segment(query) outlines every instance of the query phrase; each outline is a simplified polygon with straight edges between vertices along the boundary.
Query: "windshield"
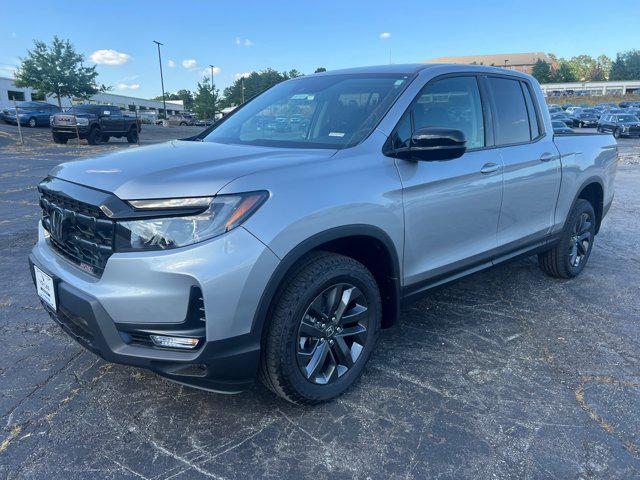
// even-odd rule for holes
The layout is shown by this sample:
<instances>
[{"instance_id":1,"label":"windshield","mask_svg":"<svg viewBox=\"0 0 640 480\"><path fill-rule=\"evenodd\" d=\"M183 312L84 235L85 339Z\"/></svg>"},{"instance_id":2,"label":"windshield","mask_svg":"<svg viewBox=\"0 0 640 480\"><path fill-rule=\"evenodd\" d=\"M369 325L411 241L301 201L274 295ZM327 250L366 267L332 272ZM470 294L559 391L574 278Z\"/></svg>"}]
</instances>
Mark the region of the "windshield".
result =
<instances>
[{"instance_id":1,"label":"windshield","mask_svg":"<svg viewBox=\"0 0 640 480\"><path fill-rule=\"evenodd\" d=\"M399 95L410 79L407 75L395 74L346 74L304 77L279 84L256 97L209 133L203 140L209 142L304 148L342 148L354 145L367 137Z\"/></svg>"},{"instance_id":2,"label":"windshield","mask_svg":"<svg viewBox=\"0 0 640 480\"><path fill-rule=\"evenodd\" d=\"M640 122L640 120L639 118L633 115L621 115L617 116L618 121L623 122Z\"/></svg>"},{"instance_id":3,"label":"windshield","mask_svg":"<svg viewBox=\"0 0 640 480\"><path fill-rule=\"evenodd\" d=\"M76 113L81 114L91 113L102 109L102 107L93 105L77 105L72 107L65 111L65 113L74 114Z\"/></svg>"}]
</instances>

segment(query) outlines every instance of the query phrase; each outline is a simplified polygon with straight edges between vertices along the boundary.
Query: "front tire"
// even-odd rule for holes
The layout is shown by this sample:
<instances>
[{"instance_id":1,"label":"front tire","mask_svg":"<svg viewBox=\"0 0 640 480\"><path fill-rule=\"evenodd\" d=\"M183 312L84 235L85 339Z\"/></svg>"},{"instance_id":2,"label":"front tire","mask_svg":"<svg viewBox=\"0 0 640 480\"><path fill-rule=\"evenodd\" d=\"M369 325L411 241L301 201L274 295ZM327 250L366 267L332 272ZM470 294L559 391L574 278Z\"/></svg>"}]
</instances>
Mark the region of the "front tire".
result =
<instances>
[{"instance_id":1,"label":"front tire","mask_svg":"<svg viewBox=\"0 0 640 480\"><path fill-rule=\"evenodd\" d=\"M132 126L128 132L126 137L129 144L133 144L138 142L138 132L136 128Z\"/></svg>"},{"instance_id":2,"label":"front tire","mask_svg":"<svg viewBox=\"0 0 640 480\"><path fill-rule=\"evenodd\" d=\"M100 131L97 127L93 127L90 131L89 135L87 136L87 140L89 145L97 145L99 144L102 137L102 135Z\"/></svg>"},{"instance_id":3,"label":"front tire","mask_svg":"<svg viewBox=\"0 0 640 480\"><path fill-rule=\"evenodd\" d=\"M313 404L328 400L341 394L359 378L375 346L379 333L382 313L380 293L376 281L366 267L352 258L328 252L313 252L294 271L285 278L282 288L276 299L262 352L260 377L263 383L280 397L297 404Z\"/></svg>"},{"instance_id":4,"label":"front tire","mask_svg":"<svg viewBox=\"0 0 640 480\"><path fill-rule=\"evenodd\" d=\"M27 123L28 127L33 128L35 128L37 125L37 119L34 117L30 117Z\"/></svg>"},{"instance_id":5,"label":"front tire","mask_svg":"<svg viewBox=\"0 0 640 480\"><path fill-rule=\"evenodd\" d=\"M617 139L620 138L621 134L621 132L619 128L615 128L613 132L613 137Z\"/></svg>"},{"instance_id":6,"label":"front tire","mask_svg":"<svg viewBox=\"0 0 640 480\"><path fill-rule=\"evenodd\" d=\"M585 267L592 249L595 236L595 212L591 203L584 199L578 199L568 218L560 239L554 247L547 251L538 254L539 266L544 272L553 277L566 279L575 277L580 274Z\"/></svg>"}]
</instances>

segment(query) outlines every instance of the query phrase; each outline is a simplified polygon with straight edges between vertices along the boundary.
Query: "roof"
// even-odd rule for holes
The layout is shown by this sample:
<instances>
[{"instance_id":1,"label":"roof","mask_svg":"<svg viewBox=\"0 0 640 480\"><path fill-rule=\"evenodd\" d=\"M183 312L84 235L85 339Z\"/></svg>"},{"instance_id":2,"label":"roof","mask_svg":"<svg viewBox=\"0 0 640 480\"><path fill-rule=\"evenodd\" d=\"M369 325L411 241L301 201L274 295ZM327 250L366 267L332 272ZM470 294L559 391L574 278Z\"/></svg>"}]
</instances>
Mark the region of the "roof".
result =
<instances>
[{"instance_id":1,"label":"roof","mask_svg":"<svg viewBox=\"0 0 640 480\"><path fill-rule=\"evenodd\" d=\"M436 63L443 63L474 64L503 66L506 60L509 66L526 65L534 65L538 59L551 63L551 59L546 53L540 52L530 52L528 53L519 53L497 54L480 55L449 57L441 57L423 61L423 63L431 64Z\"/></svg>"},{"instance_id":2,"label":"roof","mask_svg":"<svg viewBox=\"0 0 640 480\"><path fill-rule=\"evenodd\" d=\"M321 75L346 74L379 73L413 74L432 66L418 63L416 64L394 64L371 66L358 67L317 73L316 75Z\"/></svg>"}]
</instances>

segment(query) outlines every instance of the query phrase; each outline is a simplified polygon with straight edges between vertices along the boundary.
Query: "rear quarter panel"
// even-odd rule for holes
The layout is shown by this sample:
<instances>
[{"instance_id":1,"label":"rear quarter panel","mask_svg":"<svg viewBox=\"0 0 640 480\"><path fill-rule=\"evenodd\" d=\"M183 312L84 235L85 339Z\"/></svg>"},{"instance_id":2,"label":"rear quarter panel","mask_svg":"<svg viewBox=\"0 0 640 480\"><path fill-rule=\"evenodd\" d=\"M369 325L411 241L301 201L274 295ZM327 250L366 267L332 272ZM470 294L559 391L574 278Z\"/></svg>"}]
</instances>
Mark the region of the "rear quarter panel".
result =
<instances>
[{"instance_id":1,"label":"rear quarter panel","mask_svg":"<svg viewBox=\"0 0 640 480\"><path fill-rule=\"evenodd\" d=\"M609 205L613 199L614 191L614 184L617 166L617 143L612 135L596 134L575 134L573 135L558 135L554 137L554 141L561 155L562 169L562 179L556 211L554 233L561 230L576 198L582 189L591 182L598 182L602 186L604 197L604 206Z\"/></svg>"}]
</instances>

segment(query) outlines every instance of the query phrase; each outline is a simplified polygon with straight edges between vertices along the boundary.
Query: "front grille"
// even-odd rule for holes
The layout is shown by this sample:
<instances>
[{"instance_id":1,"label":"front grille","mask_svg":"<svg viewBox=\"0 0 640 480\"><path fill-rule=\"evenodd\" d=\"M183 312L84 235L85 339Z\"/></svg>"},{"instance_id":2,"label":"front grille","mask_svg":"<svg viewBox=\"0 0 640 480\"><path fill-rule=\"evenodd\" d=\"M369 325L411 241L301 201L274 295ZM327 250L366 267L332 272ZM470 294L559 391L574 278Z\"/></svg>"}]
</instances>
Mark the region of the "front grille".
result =
<instances>
[{"instance_id":1,"label":"front grille","mask_svg":"<svg viewBox=\"0 0 640 480\"><path fill-rule=\"evenodd\" d=\"M82 269L97 276L101 276L108 260L113 252L115 223L111 220L96 206L88 204L50 190L41 190L40 205L43 212L42 225L49 233L50 244L57 253L76 264Z\"/></svg>"}]
</instances>

